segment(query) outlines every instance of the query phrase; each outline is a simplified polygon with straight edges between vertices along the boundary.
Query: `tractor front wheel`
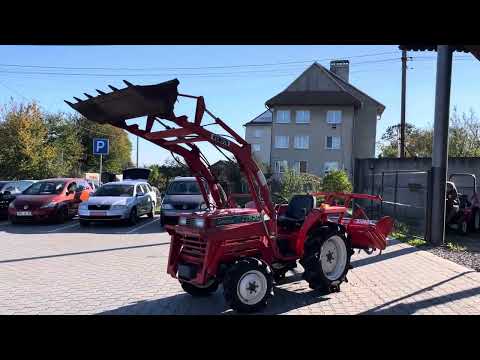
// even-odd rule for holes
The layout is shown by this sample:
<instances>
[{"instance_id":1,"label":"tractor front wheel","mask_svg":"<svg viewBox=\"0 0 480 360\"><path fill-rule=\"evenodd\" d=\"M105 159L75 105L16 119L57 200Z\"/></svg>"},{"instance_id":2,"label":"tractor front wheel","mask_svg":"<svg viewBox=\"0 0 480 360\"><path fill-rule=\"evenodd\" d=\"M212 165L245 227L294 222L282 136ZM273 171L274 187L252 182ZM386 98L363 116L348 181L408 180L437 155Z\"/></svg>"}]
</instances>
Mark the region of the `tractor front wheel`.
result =
<instances>
[{"instance_id":1,"label":"tractor front wheel","mask_svg":"<svg viewBox=\"0 0 480 360\"><path fill-rule=\"evenodd\" d=\"M194 297L203 297L208 296L215 292L218 288L219 285L217 281L215 281L210 285L206 287L198 287L190 283L184 282L181 283L183 290L189 294Z\"/></svg>"},{"instance_id":2,"label":"tractor front wheel","mask_svg":"<svg viewBox=\"0 0 480 360\"><path fill-rule=\"evenodd\" d=\"M223 283L225 301L232 309L240 313L250 313L259 311L267 305L268 301L273 295L273 272L267 264L255 258L244 258L239 260L228 269L225 275Z\"/></svg>"},{"instance_id":3,"label":"tractor front wheel","mask_svg":"<svg viewBox=\"0 0 480 360\"><path fill-rule=\"evenodd\" d=\"M310 288L326 293L337 292L340 290L340 284L345 281L346 275L351 266L350 261L353 251L350 244L341 228L337 226L331 226L329 227L323 227L316 231L309 237L305 243L304 255L300 262L305 270L303 277L309 284Z\"/></svg>"}]
</instances>

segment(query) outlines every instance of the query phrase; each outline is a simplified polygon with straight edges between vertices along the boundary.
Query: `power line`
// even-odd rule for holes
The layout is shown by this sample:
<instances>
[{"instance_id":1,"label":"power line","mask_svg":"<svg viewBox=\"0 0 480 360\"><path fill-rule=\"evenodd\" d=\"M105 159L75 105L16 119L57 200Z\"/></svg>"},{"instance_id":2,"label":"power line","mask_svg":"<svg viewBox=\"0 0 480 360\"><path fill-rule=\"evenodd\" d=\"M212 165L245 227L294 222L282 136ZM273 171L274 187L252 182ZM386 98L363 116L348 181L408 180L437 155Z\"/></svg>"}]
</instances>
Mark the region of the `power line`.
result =
<instances>
[{"instance_id":1,"label":"power line","mask_svg":"<svg viewBox=\"0 0 480 360\"><path fill-rule=\"evenodd\" d=\"M75 73L55 72L21 71L0 70L0 73L9 74L40 75L63 76L73 76L96 77L173 77L204 76L208 77L215 76L231 75L250 74L257 74L286 71L291 71L298 70L296 71L304 70L304 68L290 68L288 69L280 69L258 70L248 70L232 72L200 73L177 73L139 74L113 74L91 73ZM385 59L361 62L353 65L373 64L377 63L398 61L401 58L391 58Z\"/></svg>"},{"instance_id":2,"label":"power line","mask_svg":"<svg viewBox=\"0 0 480 360\"><path fill-rule=\"evenodd\" d=\"M138 71L161 70L188 70L211 69L237 68L248 67L254 67L273 66L306 63L316 61L318 62L334 60L337 58L325 58L323 59L319 59L295 61L281 62L257 64L245 64L233 65L211 66L187 67L144 67L140 68L108 67L79 67L57 66L33 65L11 64L0 64L0 66L7 67L36 68L70 70L101 70ZM397 54L399 52L381 52L375 53L349 56L340 58L347 59L360 58L374 56L393 54Z\"/></svg>"}]
</instances>

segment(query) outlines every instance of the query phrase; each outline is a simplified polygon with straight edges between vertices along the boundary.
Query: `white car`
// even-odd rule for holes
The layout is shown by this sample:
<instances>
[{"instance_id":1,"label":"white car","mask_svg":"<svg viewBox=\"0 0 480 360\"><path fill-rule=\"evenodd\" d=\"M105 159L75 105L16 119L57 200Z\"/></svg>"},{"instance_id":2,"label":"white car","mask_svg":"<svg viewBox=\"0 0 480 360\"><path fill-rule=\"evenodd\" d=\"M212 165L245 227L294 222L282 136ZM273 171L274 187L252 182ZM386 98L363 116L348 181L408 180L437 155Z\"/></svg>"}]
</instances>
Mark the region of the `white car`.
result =
<instances>
[{"instance_id":1,"label":"white car","mask_svg":"<svg viewBox=\"0 0 480 360\"><path fill-rule=\"evenodd\" d=\"M93 221L125 221L132 225L136 224L140 216L146 215L151 218L155 215L156 199L156 195L152 197L153 190L149 184L142 180L128 180L108 183L99 187L94 194L92 194L88 200L80 204L78 213L79 213L80 224L84 226Z\"/></svg>"}]
</instances>

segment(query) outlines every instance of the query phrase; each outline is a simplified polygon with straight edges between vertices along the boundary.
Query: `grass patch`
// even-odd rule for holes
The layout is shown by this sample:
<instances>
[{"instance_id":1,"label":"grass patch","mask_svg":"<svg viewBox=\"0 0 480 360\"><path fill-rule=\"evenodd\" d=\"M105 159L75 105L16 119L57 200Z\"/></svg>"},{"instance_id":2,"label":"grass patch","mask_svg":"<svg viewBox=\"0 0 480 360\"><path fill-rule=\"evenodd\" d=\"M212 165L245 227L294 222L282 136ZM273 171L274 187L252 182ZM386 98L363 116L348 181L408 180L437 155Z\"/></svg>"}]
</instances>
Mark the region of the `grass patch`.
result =
<instances>
[{"instance_id":1,"label":"grass patch","mask_svg":"<svg viewBox=\"0 0 480 360\"><path fill-rule=\"evenodd\" d=\"M446 245L447 248L451 251L457 252L461 252L466 251L466 247L460 245L452 242L448 242Z\"/></svg>"},{"instance_id":2,"label":"grass patch","mask_svg":"<svg viewBox=\"0 0 480 360\"><path fill-rule=\"evenodd\" d=\"M427 243L425 240L417 236L411 234L410 228L406 224L399 222L395 222L394 229L391 236L396 239L411 246L420 247L426 245Z\"/></svg>"}]
</instances>

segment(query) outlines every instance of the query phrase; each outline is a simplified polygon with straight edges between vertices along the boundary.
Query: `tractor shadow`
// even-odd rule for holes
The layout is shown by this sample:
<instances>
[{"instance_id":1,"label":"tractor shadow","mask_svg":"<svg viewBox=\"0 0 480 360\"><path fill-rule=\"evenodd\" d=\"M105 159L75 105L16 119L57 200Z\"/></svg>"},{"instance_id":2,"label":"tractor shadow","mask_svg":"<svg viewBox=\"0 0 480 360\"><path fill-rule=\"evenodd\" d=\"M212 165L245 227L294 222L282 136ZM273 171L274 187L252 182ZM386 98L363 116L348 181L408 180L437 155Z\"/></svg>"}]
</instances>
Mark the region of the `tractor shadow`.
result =
<instances>
[{"instance_id":1,"label":"tractor shadow","mask_svg":"<svg viewBox=\"0 0 480 360\"><path fill-rule=\"evenodd\" d=\"M228 308L224 301L222 286L211 296L202 298L194 298L188 294L182 293L160 299L141 301L130 304L115 309L104 311L97 315L241 315ZM255 313L252 315L271 315L280 314L329 299L328 297L323 297L315 291L303 292L291 291L276 287L274 296L265 310L260 313ZM302 281L300 274L296 274L285 279L279 286L299 281Z\"/></svg>"}]
</instances>

